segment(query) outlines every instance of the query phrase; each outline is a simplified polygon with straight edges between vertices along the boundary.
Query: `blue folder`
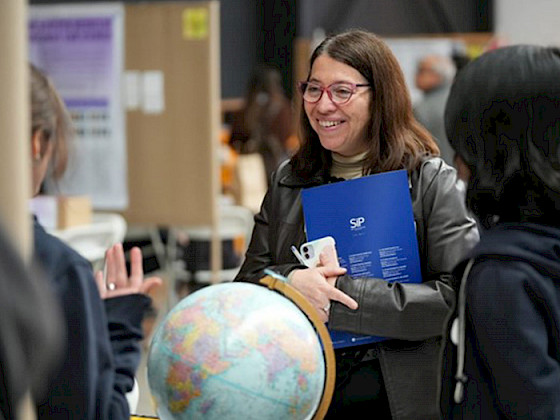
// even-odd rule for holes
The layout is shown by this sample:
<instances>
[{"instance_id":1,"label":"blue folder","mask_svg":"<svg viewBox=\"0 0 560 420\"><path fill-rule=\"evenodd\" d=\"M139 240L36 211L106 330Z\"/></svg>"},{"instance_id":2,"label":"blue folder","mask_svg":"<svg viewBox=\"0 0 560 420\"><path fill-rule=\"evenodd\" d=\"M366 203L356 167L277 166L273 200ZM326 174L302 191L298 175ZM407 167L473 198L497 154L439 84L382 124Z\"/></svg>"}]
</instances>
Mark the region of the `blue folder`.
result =
<instances>
[{"instance_id":1,"label":"blue folder","mask_svg":"<svg viewBox=\"0 0 560 420\"><path fill-rule=\"evenodd\" d=\"M340 265L346 268L349 275L354 278L380 278L390 282L421 282L420 261L407 173L404 169L324 185L303 190L302 197L306 234L309 241L330 235L335 239ZM362 335L330 330L334 348L339 348L377 342L386 339L382 337Z\"/></svg>"}]
</instances>

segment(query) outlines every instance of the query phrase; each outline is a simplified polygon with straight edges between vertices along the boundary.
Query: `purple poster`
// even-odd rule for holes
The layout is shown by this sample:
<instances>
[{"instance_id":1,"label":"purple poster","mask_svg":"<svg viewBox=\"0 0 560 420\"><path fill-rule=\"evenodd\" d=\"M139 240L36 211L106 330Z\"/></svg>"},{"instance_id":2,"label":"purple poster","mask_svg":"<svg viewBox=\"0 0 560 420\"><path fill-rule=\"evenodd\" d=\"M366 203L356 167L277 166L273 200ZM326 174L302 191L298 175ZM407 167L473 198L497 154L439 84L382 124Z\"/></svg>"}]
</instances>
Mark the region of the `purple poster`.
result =
<instances>
[{"instance_id":1,"label":"purple poster","mask_svg":"<svg viewBox=\"0 0 560 420\"><path fill-rule=\"evenodd\" d=\"M126 156L124 128L124 110L122 104L120 85L122 70L123 10L121 5L54 5L50 6L30 6L29 25L29 53L30 61L47 73L60 93L71 114L76 134L68 169L63 179L56 184L53 191L67 194L90 195L95 209L125 209L127 204L126 177Z\"/></svg>"}]
</instances>

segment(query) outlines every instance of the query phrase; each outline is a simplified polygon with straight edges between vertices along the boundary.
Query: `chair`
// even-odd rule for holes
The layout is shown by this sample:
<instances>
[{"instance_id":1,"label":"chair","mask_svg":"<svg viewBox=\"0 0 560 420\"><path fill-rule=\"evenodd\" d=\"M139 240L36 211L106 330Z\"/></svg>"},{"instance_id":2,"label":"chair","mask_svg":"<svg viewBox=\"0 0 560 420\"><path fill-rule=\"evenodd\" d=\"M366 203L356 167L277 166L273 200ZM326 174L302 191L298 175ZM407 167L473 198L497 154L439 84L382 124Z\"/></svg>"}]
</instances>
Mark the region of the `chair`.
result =
<instances>
[{"instance_id":1,"label":"chair","mask_svg":"<svg viewBox=\"0 0 560 420\"><path fill-rule=\"evenodd\" d=\"M175 256L173 264L174 289L178 286L178 282L192 282L202 286L212 284L213 274L211 269L210 252L212 233L212 228L208 226L188 227L177 227L170 229L167 243L169 255ZM218 282L232 281L241 266L252 232L254 223L253 218L253 212L246 207L228 204L221 204L219 212L218 234L222 242L222 251L226 245L230 245L235 254L239 257L234 265L230 264L218 272ZM177 253L182 248L177 246L177 237L182 235L188 237L188 245L181 250L186 253L182 256ZM195 252L189 252L189 246L197 248Z\"/></svg>"},{"instance_id":2,"label":"chair","mask_svg":"<svg viewBox=\"0 0 560 420\"><path fill-rule=\"evenodd\" d=\"M160 229L156 227L136 226L130 226L126 235L126 241L146 243L150 244L142 247L144 257L151 255L155 256L159 268L169 280L167 305L168 310L175 305L178 297L184 294L177 291L184 285L190 291L213 283L213 273L211 269L210 252L213 231L211 226L171 226L165 229ZM253 219L254 215L252 211L246 207L235 205L225 200L219 203L219 217L218 234L223 244L233 247L235 254L239 256L237 264L228 264L218 272L218 282L232 281L239 269L244 257L252 232L254 223ZM189 245L195 245L197 252L193 253L193 249L188 249Z\"/></svg>"},{"instance_id":3,"label":"chair","mask_svg":"<svg viewBox=\"0 0 560 420\"><path fill-rule=\"evenodd\" d=\"M50 228L49 232L60 239L74 249L85 258L91 262L95 269L101 269L104 259L106 250L115 243L122 242L126 234L127 226L125 219L121 215L114 213L94 213L92 216L92 224L81 225L59 230Z\"/></svg>"}]
</instances>

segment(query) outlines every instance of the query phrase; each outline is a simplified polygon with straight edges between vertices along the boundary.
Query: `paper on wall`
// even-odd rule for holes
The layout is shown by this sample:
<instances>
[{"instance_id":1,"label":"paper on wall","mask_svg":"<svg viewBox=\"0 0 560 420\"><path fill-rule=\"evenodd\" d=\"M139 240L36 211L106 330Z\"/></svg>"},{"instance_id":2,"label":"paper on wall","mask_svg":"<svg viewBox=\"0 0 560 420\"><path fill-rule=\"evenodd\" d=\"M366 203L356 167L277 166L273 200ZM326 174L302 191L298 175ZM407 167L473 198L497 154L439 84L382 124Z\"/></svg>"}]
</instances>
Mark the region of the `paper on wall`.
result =
<instances>
[{"instance_id":1,"label":"paper on wall","mask_svg":"<svg viewBox=\"0 0 560 420\"><path fill-rule=\"evenodd\" d=\"M145 113L150 114L159 114L165 111L164 88L164 80L163 71L145 71L142 76L142 108Z\"/></svg>"}]
</instances>

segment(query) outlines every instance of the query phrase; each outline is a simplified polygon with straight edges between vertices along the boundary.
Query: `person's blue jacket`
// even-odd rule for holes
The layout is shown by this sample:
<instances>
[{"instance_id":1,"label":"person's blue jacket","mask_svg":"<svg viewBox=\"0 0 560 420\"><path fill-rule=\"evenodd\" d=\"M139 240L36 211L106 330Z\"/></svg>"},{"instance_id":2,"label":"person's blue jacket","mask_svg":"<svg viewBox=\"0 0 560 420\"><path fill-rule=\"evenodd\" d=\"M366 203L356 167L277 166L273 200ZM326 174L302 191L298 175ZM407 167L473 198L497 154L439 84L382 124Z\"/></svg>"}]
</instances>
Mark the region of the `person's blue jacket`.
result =
<instances>
[{"instance_id":1,"label":"person's blue jacket","mask_svg":"<svg viewBox=\"0 0 560 420\"><path fill-rule=\"evenodd\" d=\"M525 223L521 224L503 224L482 233L481 240L470 256L474 261L466 285L464 369L457 373L457 349L448 342L444 355L441 409L444 418L483 419L521 418L528 419L560 419L560 229L541 225ZM457 376L465 378L464 390L457 395L463 397L461 404L453 402Z\"/></svg>"},{"instance_id":2,"label":"person's blue jacket","mask_svg":"<svg viewBox=\"0 0 560 420\"><path fill-rule=\"evenodd\" d=\"M54 377L49 378L47 397L38 401L38 418L53 419L128 419L130 414L125 394L133 389L135 371L140 363L142 331L141 325L144 312L150 303L150 298L144 295L137 294L101 300L90 263L61 241L46 232L35 219L34 228L34 256L51 282L62 308L66 329L66 347L63 366Z\"/></svg>"}]
</instances>

